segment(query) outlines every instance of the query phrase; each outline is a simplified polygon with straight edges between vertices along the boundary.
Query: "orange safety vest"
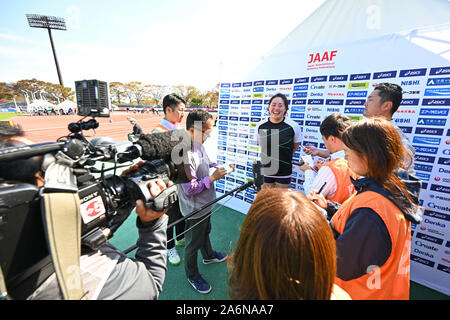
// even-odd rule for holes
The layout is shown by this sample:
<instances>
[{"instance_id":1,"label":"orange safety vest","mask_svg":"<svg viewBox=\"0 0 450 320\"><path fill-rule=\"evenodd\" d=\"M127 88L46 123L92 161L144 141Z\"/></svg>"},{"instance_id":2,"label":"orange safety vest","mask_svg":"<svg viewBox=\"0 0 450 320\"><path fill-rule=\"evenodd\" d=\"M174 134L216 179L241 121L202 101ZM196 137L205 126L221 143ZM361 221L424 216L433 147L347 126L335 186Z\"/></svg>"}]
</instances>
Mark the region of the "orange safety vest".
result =
<instances>
[{"instance_id":1,"label":"orange safety vest","mask_svg":"<svg viewBox=\"0 0 450 320\"><path fill-rule=\"evenodd\" d=\"M170 130L160 124L156 126L152 131L152 133L155 129L156 130L159 132L165 132Z\"/></svg>"},{"instance_id":2,"label":"orange safety vest","mask_svg":"<svg viewBox=\"0 0 450 320\"><path fill-rule=\"evenodd\" d=\"M332 198L327 198L327 200L338 203L343 204L354 192L354 186L351 181L350 177L357 179L357 175L351 171L345 159L337 159L324 163L323 166L329 167L333 173L336 179L337 184L337 188L335 193Z\"/></svg>"},{"instance_id":3,"label":"orange safety vest","mask_svg":"<svg viewBox=\"0 0 450 320\"><path fill-rule=\"evenodd\" d=\"M383 266L369 266L366 274L358 278L347 281L345 281L337 277L335 283L348 293L353 300L409 300L410 268L411 228L410 223L398 207L388 199L380 194L372 191L366 191L359 194L355 194L348 199L335 214L331 221L334 228L339 234L343 233L348 217L357 209L363 207L370 208L380 216L386 226L390 236L392 245L391 254ZM355 252L355 258L359 255Z\"/></svg>"}]
</instances>

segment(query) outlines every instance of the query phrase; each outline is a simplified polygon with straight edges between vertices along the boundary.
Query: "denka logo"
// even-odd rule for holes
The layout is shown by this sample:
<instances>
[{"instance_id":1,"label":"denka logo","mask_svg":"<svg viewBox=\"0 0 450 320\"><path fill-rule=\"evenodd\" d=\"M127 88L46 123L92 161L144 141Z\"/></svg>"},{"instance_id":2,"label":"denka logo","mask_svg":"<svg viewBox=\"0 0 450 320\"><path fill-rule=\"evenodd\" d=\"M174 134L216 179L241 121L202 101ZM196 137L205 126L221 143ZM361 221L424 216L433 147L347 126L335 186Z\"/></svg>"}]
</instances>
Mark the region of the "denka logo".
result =
<instances>
[{"instance_id":1,"label":"denka logo","mask_svg":"<svg viewBox=\"0 0 450 320\"><path fill-rule=\"evenodd\" d=\"M435 75L443 75L450 74L450 67L439 67L435 68L431 68L430 71L430 76Z\"/></svg>"},{"instance_id":2,"label":"denka logo","mask_svg":"<svg viewBox=\"0 0 450 320\"><path fill-rule=\"evenodd\" d=\"M334 60L332 59L336 57L338 51L336 50L332 50L334 51L325 51L323 54L319 53L315 53L309 54L309 59L308 64L322 62L331 62Z\"/></svg>"},{"instance_id":3,"label":"denka logo","mask_svg":"<svg viewBox=\"0 0 450 320\"><path fill-rule=\"evenodd\" d=\"M421 76L425 76L426 74L427 69L426 68L422 68L422 69L401 70L399 76L402 77L406 77Z\"/></svg>"},{"instance_id":4,"label":"denka logo","mask_svg":"<svg viewBox=\"0 0 450 320\"><path fill-rule=\"evenodd\" d=\"M395 78L397 74L397 71L393 70L395 71L390 71L380 72L374 73L373 78L374 79L380 79L391 78Z\"/></svg>"}]
</instances>

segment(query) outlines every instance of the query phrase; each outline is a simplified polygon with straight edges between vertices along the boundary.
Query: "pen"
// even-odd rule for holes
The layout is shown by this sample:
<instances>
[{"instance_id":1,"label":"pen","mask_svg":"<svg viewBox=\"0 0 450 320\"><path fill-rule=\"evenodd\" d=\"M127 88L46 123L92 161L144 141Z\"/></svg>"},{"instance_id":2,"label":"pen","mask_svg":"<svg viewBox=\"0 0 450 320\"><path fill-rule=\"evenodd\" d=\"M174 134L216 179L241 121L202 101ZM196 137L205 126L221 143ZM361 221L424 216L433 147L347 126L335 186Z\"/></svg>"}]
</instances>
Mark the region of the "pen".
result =
<instances>
[{"instance_id":1,"label":"pen","mask_svg":"<svg viewBox=\"0 0 450 320\"><path fill-rule=\"evenodd\" d=\"M319 195L321 193L327 183L326 180L319 190L318 193Z\"/></svg>"}]
</instances>

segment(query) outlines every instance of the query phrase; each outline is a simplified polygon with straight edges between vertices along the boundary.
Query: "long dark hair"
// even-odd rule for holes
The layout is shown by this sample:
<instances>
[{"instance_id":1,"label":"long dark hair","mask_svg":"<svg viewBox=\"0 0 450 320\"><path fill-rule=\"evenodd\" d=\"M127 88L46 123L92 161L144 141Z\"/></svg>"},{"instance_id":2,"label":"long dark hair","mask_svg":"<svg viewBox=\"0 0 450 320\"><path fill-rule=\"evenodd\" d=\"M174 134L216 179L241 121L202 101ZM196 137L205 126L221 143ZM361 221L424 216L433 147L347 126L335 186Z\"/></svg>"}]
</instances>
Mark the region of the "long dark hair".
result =
<instances>
[{"instance_id":1,"label":"long dark hair","mask_svg":"<svg viewBox=\"0 0 450 320\"><path fill-rule=\"evenodd\" d=\"M336 274L336 249L333 234L326 220L313 204L301 192L279 189L264 189L259 192L248 213L243 223L235 253L229 259L232 269L229 281L231 298L240 300L263 299L301 299L310 300L330 299L333 285Z\"/></svg>"},{"instance_id":2,"label":"long dark hair","mask_svg":"<svg viewBox=\"0 0 450 320\"><path fill-rule=\"evenodd\" d=\"M412 161L411 156L406 150L398 133L392 124L384 119L375 117L361 120L353 125L346 129L342 135L342 140L347 147L355 151L361 156L365 156L368 163L368 172L366 176L375 180L381 186L390 192L398 201L405 197L411 205L413 203L405 185L394 173L398 168L406 169L405 159Z\"/></svg>"}]
</instances>

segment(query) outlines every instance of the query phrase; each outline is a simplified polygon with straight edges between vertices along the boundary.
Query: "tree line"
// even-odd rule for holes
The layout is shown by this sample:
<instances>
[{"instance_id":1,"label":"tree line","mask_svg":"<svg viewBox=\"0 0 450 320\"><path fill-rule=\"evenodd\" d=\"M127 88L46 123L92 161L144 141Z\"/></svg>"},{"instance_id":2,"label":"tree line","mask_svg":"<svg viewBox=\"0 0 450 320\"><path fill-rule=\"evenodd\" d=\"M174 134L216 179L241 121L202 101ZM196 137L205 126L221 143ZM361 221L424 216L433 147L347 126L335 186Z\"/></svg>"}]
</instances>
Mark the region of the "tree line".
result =
<instances>
[{"instance_id":1,"label":"tree line","mask_svg":"<svg viewBox=\"0 0 450 320\"><path fill-rule=\"evenodd\" d=\"M122 104L151 105L162 105L162 100L164 96L170 93L177 94L187 101L187 105L206 106L218 106L219 84L212 88L203 92L194 86L179 85L173 86L146 84L136 81L126 83L118 82L109 82L109 89L112 103L118 105ZM54 103L58 103L65 100L74 100L75 93L71 88L39 80L34 78L19 81L12 83L0 82L0 101L7 102L11 102L15 99L17 103L26 101L25 96L30 99L39 99L43 97L50 102Z\"/></svg>"},{"instance_id":2,"label":"tree line","mask_svg":"<svg viewBox=\"0 0 450 320\"><path fill-rule=\"evenodd\" d=\"M219 88L219 83L213 88L202 92L194 86L178 85L174 86L146 84L137 81L127 82L129 83L113 82L109 83L111 98L113 104L125 104L123 103L133 104L162 105L162 100L164 96L170 93L175 93L184 99L187 103L187 105L208 106L218 106Z\"/></svg>"}]
</instances>

